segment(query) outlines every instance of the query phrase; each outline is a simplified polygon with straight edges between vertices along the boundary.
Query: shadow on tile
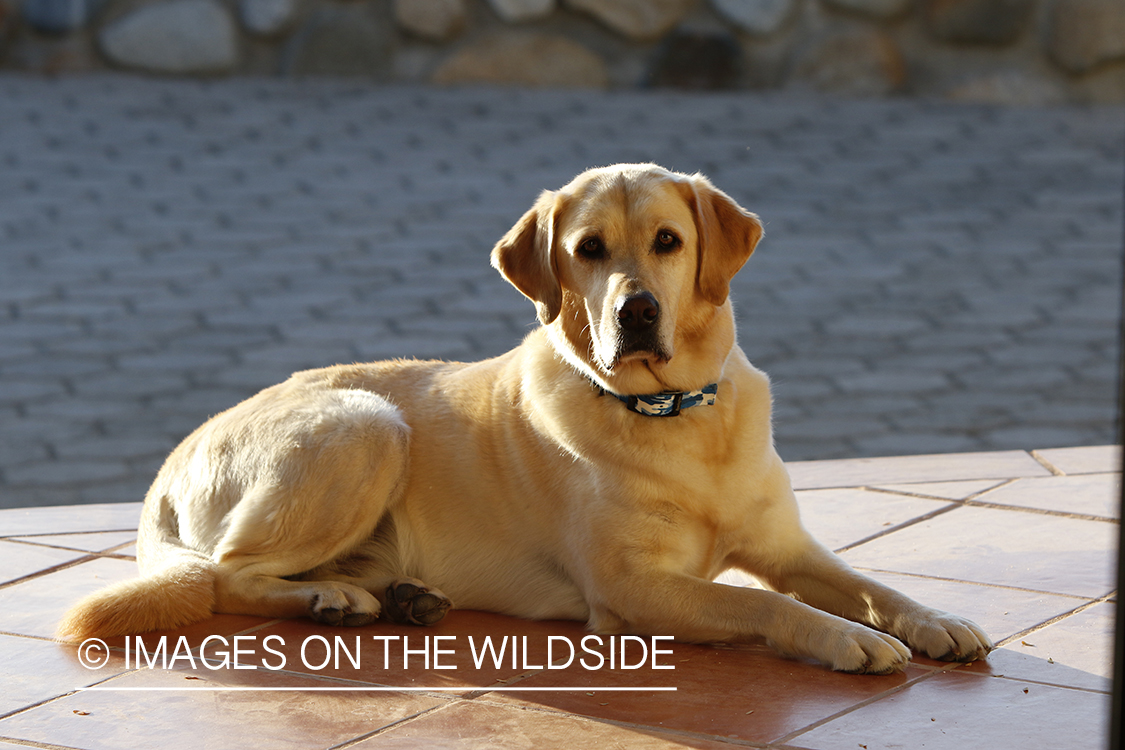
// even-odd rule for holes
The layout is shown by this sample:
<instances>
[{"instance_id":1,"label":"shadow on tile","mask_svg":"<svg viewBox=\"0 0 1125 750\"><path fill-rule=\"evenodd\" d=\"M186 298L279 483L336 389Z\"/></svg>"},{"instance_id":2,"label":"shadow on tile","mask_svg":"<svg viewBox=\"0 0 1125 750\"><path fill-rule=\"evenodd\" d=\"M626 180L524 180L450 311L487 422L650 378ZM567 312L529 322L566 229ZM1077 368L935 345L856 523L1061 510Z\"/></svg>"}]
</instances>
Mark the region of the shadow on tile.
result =
<instances>
[{"instance_id":1,"label":"shadow on tile","mask_svg":"<svg viewBox=\"0 0 1125 750\"><path fill-rule=\"evenodd\" d=\"M936 673L902 691L848 713L807 732L786 739L786 746L814 750L855 750L859 747L875 750L910 747L932 750L963 750L967 748L987 748L991 750L1026 750L1030 748L1096 748L1104 746L1110 700L1107 694L1034 684L1015 680L970 674L960 670Z\"/></svg>"},{"instance_id":2,"label":"shadow on tile","mask_svg":"<svg viewBox=\"0 0 1125 750\"><path fill-rule=\"evenodd\" d=\"M990 655L987 664L974 664L969 671L976 673L1003 675L1007 677L1091 690L1109 691L1112 686L1113 655L1112 651L1115 605L1108 603L1101 603L1022 636Z\"/></svg>"},{"instance_id":3,"label":"shadow on tile","mask_svg":"<svg viewBox=\"0 0 1125 750\"><path fill-rule=\"evenodd\" d=\"M569 669L557 672L544 672L519 682L518 687L582 687L580 691L552 692L489 693L485 699L507 705L535 706L600 719L756 742L769 742L930 673L927 668L910 666L906 673L886 676L863 676L838 673L808 662L784 659L765 646L702 646L674 643L674 654L666 659L676 670L641 669L634 671ZM676 692L610 692L608 687L676 687Z\"/></svg>"}]
</instances>

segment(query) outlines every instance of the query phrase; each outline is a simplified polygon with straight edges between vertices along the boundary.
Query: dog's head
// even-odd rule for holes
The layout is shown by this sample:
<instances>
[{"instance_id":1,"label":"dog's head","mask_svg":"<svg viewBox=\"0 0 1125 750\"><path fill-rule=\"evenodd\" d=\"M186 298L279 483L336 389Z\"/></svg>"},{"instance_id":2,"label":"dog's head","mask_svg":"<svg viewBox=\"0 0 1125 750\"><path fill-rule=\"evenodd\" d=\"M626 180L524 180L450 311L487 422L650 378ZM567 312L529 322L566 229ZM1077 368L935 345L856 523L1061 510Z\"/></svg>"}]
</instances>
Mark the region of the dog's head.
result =
<instances>
[{"instance_id":1,"label":"dog's head","mask_svg":"<svg viewBox=\"0 0 1125 750\"><path fill-rule=\"evenodd\" d=\"M729 282L749 257L763 233L760 222L702 176L673 173L653 165L619 165L587 171L556 192L547 191L493 249L492 264L534 304L559 353L591 378L617 393L643 393L696 388L717 377L734 341L733 319L728 300Z\"/></svg>"}]
</instances>

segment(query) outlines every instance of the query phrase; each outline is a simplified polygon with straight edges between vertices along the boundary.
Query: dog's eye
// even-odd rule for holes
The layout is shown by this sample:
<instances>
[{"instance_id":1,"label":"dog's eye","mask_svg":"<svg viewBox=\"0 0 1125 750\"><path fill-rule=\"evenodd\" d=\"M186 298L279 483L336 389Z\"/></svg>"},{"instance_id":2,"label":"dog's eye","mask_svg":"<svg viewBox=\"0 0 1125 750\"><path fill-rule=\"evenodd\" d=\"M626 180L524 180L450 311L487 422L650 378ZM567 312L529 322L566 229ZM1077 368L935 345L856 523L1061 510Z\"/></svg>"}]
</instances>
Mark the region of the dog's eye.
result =
<instances>
[{"instance_id":1,"label":"dog's eye","mask_svg":"<svg viewBox=\"0 0 1125 750\"><path fill-rule=\"evenodd\" d=\"M600 239L596 238L589 238L581 242L578 247L578 253L583 257L591 260L602 259L605 255L605 249Z\"/></svg>"},{"instance_id":2,"label":"dog's eye","mask_svg":"<svg viewBox=\"0 0 1125 750\"><path fill-rule=\"evenodd\" d=\"M655 249L659 252L668 252L674 250L680 246L680 240L676 235L669 231L661 231L656 235L655 242Z\"/></svg>"}]
</instances>

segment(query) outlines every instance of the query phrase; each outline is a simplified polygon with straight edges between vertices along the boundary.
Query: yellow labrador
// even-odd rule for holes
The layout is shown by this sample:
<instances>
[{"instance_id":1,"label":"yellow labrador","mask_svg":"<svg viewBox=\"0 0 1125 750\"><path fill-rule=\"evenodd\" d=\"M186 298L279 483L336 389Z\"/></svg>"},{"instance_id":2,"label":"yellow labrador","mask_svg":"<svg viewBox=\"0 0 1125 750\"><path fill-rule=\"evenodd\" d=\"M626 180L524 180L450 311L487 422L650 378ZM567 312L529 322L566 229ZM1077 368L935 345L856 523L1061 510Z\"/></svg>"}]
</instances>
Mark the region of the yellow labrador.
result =
<instances>
[{"instance_id":1,"label":"yellow labrador","mask_svg":"<svg viewBox=\"0 0 1125 750\"><path fill-rule=\"evenodd\" d=\"M76 604L59 627L71 639L175 628L219 612L276 617L307 616L326 624L363 625L381 616L399 622L434 623L452 606L537 618L584 619L595 632L670 635L689 642L767 640L781 652L816 659L840 671L884 673L903 669L911 653L901 641L936 659L971 660L983 657L993 645L978 625L926 607L855 572L802 528L790 481L771 439L769 382L738 348L727 289L763 234L759 221L702 177L672 173L652 165L620 165L586 172L556 192L546 192L493 249L492 264L535 305L542 325L504 356L473 364L408 361L339 366L302 372L211 419L172 452L146 497L137 548L142 578L109 587ZM754 575L771 590L730 587L711 580L732 566Z\"/></svg>"}]
</instances>

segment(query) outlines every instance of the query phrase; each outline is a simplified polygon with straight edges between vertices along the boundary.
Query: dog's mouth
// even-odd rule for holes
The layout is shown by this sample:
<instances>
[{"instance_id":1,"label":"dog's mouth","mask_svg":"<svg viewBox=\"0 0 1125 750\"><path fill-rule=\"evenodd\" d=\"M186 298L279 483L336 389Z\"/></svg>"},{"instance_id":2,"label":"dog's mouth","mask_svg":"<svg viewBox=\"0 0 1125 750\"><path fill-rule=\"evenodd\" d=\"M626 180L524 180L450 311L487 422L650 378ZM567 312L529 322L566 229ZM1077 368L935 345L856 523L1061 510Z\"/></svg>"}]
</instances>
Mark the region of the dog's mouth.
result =
<instances>
[{"instance_id":1,"label":"dog's mouth","mask_svg":"<svg viewBox=\"0 0 1125 750\"><path fill-rule=\"evenodd\" d=\"M647 366L661 368L668 364L671 358L670 354L666 352L662 346L655 342L635 342L630 345L619 347L616 352L615 356L608 368L611 372L621 366L633 363L642 363Z\"/></svg>"},{"instance_id":2,"label":"dog's mouth","mask_svg":"<svg viewBox=\"0 0 1125 750\"><path fill-rule=\"evenodd\" d=\"M590 361L606 376L613 376L621 373L622 368L632 369L641 366L651 371L663 369L672 359L672 350L655 329L638 332L625 331L616 326L609 327L610 336L599 336L597 328L592 325L589 330L592 335L589 344Z\"/></svg>"}]
</instances>

